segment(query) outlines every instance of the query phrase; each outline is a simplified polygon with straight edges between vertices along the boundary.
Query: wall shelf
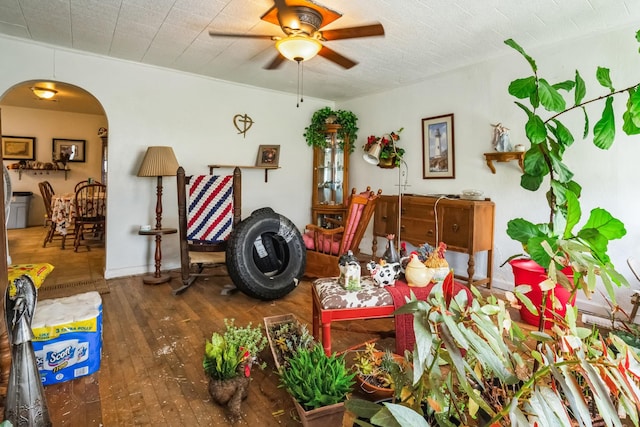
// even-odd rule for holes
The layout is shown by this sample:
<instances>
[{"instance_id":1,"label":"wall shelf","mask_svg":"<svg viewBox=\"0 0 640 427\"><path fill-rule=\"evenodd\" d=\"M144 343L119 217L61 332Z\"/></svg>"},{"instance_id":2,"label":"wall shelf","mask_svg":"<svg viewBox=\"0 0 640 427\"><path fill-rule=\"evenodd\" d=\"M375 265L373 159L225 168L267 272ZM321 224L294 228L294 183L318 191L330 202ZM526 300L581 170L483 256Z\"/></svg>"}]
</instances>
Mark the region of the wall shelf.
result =
<instances>
[{"instance_id":1,"label":"wall shelf","mask_svg":"<svg viewBox=\"0 0 640 427\"><path fill-rule=\"evenodd\" d=\"M523 161L525 152L523 151L518 151L514 152L498 152L484 153L487 165L491 170L494 175L496 170L493 164L494 160L498 162L506 162L516 160L518 163L522 171L524 171Z\"/></svg>"},{"instance_id":2,"label":"wall shelf","mask_svg":"<svg viewBox=\"0 0 640 427\"><path fill-rule=\"evenodd\" d=\"M11 170L18 173L19 179L20 180L21 180L22 174L25 172L33 172L34 176L35 175L41 174L39 175L45 174L49 175L51 173L64 172L65 180L67 180L69 169L63 169L65 170L57 169L36 169L24 168L21 168L17 169L9 169Z\"/></svg>"},{"instance_id":3,"label":"wall shelf","mask_svg":"<svg viewBox=\"0 0 640 427\"><path fill-rule=\"evenodd\" d=\"M241 169L263 169L265 176L265 183L268 182L268 171L271 170L279 169L279 166L252 166L230 165L223 165L216 164L212 165L208 165L211 174L213 174L213 170L216 168L232 168L238 167Z\"/></svg>"}]
</instances>

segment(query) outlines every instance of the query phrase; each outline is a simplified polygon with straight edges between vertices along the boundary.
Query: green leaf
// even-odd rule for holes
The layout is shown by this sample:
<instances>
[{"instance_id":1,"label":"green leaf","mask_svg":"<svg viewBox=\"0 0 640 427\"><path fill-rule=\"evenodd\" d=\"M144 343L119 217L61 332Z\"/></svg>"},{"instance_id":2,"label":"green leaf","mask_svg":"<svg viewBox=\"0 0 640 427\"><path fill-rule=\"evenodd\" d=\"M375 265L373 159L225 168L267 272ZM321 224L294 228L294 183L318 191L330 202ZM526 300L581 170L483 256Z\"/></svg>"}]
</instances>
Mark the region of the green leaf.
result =
<instances>
[{"instance_id":1,"label":"green leaf","mask_svg":"<svg viewBox=\"0 0 640 427\"><path fill-rule=\"evenodd\" d=\"M542 119L538 115L532 114L529 118L525 126L526 135L529 140L532 144L537 144L541 143L545 141L547 136L547 132L546 127Z\"/></svg>"},{"instance_id":2,"label":"green leaf","mask_svg":"<svg viewBox=\"0 0 640 427\"><path fill-rule=\"evenodd\" d=\"M625 122L625 127L632 125L634 129L640 128L640 91L637 87L629 90L629 97L626 106L627 108L623 118ZM627 121L631 121L631 125L627 125ZM629 134L634 134L632 133L626 132Z\"/></svg>"},{"instance_id":3,"label":"green leaf","mask_svg":"<svg viewBox=\"0 0 640 427\"><path fill-rule=\"evenodd\" d=\"M573 227L579 222L581 215L581 209L580 204L576 195L572 191L568 191L564 194L567 200L567 205L566 224L564 234L565 239L571 236Z\"/></svg>"},{"instance_id":4,"label":"green leaf","mask_svg":"<svg viewBox=\"0 0 640 427\"><path fill-rule=\"evenodd\" d=\"M530 191L537 191L540 187L543 181L544 176L536 175L531 175L526 173L521 176L520 185L524 188Z\"/></svg>"},{"instance_id":5,"label":"green leaf","mask_svg":"<svg viewBox=\"0 0 640 427\"><path fill-rule=\"evenodd\" d=\"M535 76L531 76L526 78L517 79L511 82L508 88L509 93L517 98L522 99L528 98L536 89L536 80Z\"/></svg>"},{"instance_id":6,"label":"green leaf","mask_svg":"<svg viewBox=\"0 0 640 427\"><path fill-rule=\"evenodd\" d=\"M544 234L540 231L539 226L528 221L522 218L517 218L509 221L507 225L507 233L510 238L514 240L518 241L524 245L528 243L531 238L536 237L544 236Z\"/></svg>"},{"instance_id":7,"label":"green leaf","mask_svg":"<svg viewBox=\"0 0 640 427\"><path fill-rule=\"evenodd\" d=\"M583 139L587 137L589 133L589 118L585 107L583 105L582 109L585 121L585 123L583 133Z\"/></svg>"},{"instance_id":8,"label":"green leaf","mask_svg":"<svg viewBox=\"0 0 640 427\"><path fill-rule=\"evenodd\" d=\"M549 129L551 129L557 141L564 146L570 146L574 142L574 138L569 129L564 126L561 122L556 119L551 119L555 126L554 128L550 123L547 125Z\"/></svg>"},{"instance_id":9,"label":"green leaf","mask_svg":"<svg viewBox=\"0 0 640 427\"><path fill-rule=\"evenodd\" d=\"M606 210L601 208L596 208L591 211L590 216L586 224L584 225L583 229L591 228L595 229L609 240L612 240L621 238L627 233L623 223L621 221L614 217Z\"/></svg>"},{"instance_id":10,"label":"green leaf","mask_svg":"<svg viewBox=\"0 0 640 427\"><path fill-rule=\"evenodd\" d=\"M575 76L575 85L574 100L576 106L580 104L586 95L586 85L584 81L576 69Z\"/></svg>"},{"instance_id":11,"label":"green leaf","mask_svg":"<svg viewBox=\"0 0 640 427\"><path fill-rule=\"evenodd\" d=\"M603 87L607 88L611 91L609 92L614 92L615 90L612 84L610 76L610 70L607 68L602 67L598 67L597 71L596 72L596 77L598 81Z\"/></svg>"},{"instance_id":12,"label":"green leaf","mask_svg":"<svg viewBox=\"0 0 640 427\"><path fill-rule=\"evenodd\" d=\"M615 122L613 108L613 97L608 97L601 118L594 127L594 145L602 149L609 149L614 140L615 134Z\"/></svg>"},{"instance_id":13,"label":"green leaf","mask_svg":"<svg viewBox=\"0 0 640 427\"><path fill-rule=\"evenodd\" d=\"M564 90L569 91L574 88L575 84L575 82L571 80L565 80L567 81L560 82L553 85L552 85L554 89L560 90Z\"/></svg>"},{"instance_id":14,"label":"green leaf","mask_svg":"<svg viewBox=\"0 0 640 427\"><path fill-rule=\"evenodd\" d=\"M513 39L509 39L504 41L504 43L511 47L520 53L529 63L534 73L538 72L537 71L537 67L535 61L527 54L526 53L523 48L518 45Z\"/></svg>"},{"instance_id":15,"label":"green leaf","mask_svg":"<svg viewBox=\"0 0 640 427\"><path fill-rule=\"evenodd\" d=\"M566 104L564 99L557 90L550 85L545 79L540 79L538 83L538 90L541 104L549 111L561 112L566 108Z\"/></svg>"},{"instance_id":16,"label":"green leaf","mask_svg":"<svg viewBox=\"0 0 640 427\"><path fill-rule=\"evenodd\" d=\"M524 173L534 176L546 176L549 172L549 168L547 163L543 155L542 148L544 146L534 146L529 149L526 153L524 159Z\"/></svg>"},{"instance_id":17,"label":"green leaf","mask_svg":"<svg viewBox=\"0 0 640 427\"><path fill-rule=\"evenodd\" d=\"M566 166L556 154L550 153L549 159L551 160L552 168L556 174L556 179L560 182L564 183L568 182L573 178L573 174L570 169Z\"/></svg>"}]
</instances>

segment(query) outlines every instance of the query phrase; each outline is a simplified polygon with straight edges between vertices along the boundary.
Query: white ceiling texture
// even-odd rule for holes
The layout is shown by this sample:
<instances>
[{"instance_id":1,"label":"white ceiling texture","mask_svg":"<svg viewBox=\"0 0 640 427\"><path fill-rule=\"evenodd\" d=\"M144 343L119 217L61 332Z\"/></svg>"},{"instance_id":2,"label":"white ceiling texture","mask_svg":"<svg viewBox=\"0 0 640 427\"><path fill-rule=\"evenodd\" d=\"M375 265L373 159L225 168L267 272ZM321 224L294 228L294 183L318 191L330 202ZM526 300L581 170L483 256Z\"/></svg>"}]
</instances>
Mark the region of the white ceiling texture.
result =
<instances>
[{"instance_id":1,"label":"white ceiling texture","mask_svg":"<svg viewBox=\"0 0 640 427\"><path fill-rule=\"evenodd\" d=\"M304 63L304 95L338 101L386 90L420 81L437 74L504 54L509 49L502 41L511 37L527 49L640 22L640 0L316 0L323 5L340 13L342 17L322 29L342 28L379 22L385 27L385 36L327 41L326 46L359 63L348 71L319 56ZM283 36L281 28L260 19L273 5L273 0L0 0L0 33L41 43L208 76L229 81L294 93L297 88L297 64L288 60L277 70L262 69L277 55L273 41L267 39L212 38L209 31Z\"/></svg>"}]
</instances>

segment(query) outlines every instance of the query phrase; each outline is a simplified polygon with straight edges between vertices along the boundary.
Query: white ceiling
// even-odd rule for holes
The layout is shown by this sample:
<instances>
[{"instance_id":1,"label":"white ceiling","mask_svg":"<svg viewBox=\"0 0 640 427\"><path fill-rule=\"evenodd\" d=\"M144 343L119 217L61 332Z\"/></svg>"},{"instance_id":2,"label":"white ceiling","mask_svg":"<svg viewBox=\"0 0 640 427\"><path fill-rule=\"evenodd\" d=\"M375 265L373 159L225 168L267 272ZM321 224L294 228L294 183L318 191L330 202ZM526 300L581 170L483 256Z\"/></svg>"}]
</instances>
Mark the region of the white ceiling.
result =
<instances>
[{"instance_id":1,"label":"white ceiling","mask_svg":"<svg viewBox=\"0 0 640 427\"><path fill-rule=\"evenodd\" d=\"M325 42L332 49L360 63L347 71L318 56L304 64L304 95L338 101L390 89L424 80L431 76L509 52L503 41L511 37L527 49L640 22L640 0L317 0L322 4L343 14L341 18L322 29L339 28L379 22L385 27L386 36ZM272 0L0 0L0 33L44 43L142 63L175 69L225 80L294 93L297 87L296 63L288 61L278 70L262 69L276 54L273 41L259 39L211 38L208 31L282 35L280 28L259 19L273 4Z\"/></svg>"}]
</instances>

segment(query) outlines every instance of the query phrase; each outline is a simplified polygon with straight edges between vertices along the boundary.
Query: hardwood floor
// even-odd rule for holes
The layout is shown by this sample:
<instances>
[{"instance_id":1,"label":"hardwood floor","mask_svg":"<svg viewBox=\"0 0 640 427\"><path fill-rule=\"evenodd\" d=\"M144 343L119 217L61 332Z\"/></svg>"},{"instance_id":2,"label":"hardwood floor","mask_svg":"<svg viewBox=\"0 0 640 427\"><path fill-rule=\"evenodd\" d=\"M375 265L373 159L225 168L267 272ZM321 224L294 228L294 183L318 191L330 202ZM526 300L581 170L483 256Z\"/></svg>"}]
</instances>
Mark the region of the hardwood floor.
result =
<instances>
[{"instance_id":1,"label":"hardwood floor","mask_svg":"<svg viewBox=\"0 0 640 427\"><path fill-rule=\"evenodd\" d=\"M227 275L209 279L201 278L183 294L175 297L170 291L178 286L178 279L159 285L144 285L140 276L109 280L110 293L102 295L103 309L103 338L101 367L98 372L69 382L47 386L45 390L49 408L54 426L138 426L157 425L180 426L207 426L230 425L224 409L211 401L207 389L208 382L203 372L202 361L205 340L214 332L224 329L223 318L234 318L237 324L263 324L263 317L291 313L311 327L311 297L310 282L304 281L285 298L269 302L255 300L239 292L221 296L223 285L231 283ZM50 261L56 268L45 284L51 279L59 283L93 278L102 271L104 254L93 248L88 253L85 248L75 254L71 248L60 250L59 243L50 248L41 249L42 238L35 237L37 230L19 233L9 229L9 249L14 263ZM279 387L272 356L268 348L260 355L267 364L266 370L254 369L248 398L242 404L243 417L233 425L266 426L298 426L300 423L288 393ZM332 343L335 350L340 351L372 339L383 338L381 342L393 347L393 319L337 322L332 328ZM352 425L346 415L345 425ZM179 272L171 272L175 279Z\"/></svg>"}]
</instances>

